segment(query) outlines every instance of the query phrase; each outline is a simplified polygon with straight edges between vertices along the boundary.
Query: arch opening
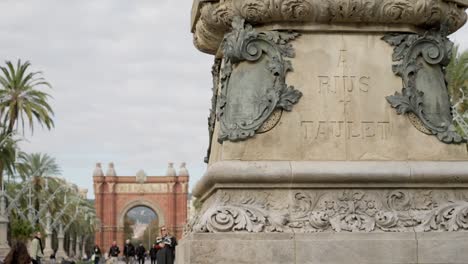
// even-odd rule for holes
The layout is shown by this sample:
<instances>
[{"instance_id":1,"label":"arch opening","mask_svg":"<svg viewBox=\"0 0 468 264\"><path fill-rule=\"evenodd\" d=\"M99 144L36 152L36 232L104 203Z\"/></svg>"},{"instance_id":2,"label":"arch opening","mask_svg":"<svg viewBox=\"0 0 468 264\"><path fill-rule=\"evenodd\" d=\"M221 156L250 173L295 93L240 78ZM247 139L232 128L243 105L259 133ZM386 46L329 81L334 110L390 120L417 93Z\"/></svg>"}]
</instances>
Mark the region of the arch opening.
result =
<instances>
[{"instance_id":1,"label":"arch opening","mask_svg":"<svg viewBox=\"0 0 468 264\"><path fill-rule=\"evenodd\" d=\"M124 212L123 219L123 228L124 236L125 240L130 239L132 243L135 247L141 244L148 250L152 245L159 231L159 227L161 226L160 219L160 215L154 210L150 207L145 205L135 205Z\"/></svg>"}]
</instances>

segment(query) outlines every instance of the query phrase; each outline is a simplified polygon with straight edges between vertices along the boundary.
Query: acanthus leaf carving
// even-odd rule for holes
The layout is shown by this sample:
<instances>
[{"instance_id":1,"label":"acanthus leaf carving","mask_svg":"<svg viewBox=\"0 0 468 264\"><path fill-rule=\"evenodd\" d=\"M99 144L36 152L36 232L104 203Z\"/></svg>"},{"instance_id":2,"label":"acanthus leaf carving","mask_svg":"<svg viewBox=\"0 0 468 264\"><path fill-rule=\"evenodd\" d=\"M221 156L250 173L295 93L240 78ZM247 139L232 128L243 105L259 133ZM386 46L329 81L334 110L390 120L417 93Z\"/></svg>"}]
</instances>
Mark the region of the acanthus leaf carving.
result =
<instances>
[{"instance_id":1,"label":"acanthus leaf carving","mask_svg":"<svg viewBox=\"0 0 468 264\"><path fill-rule=\"evenodd\" d=\"M221 83L217 106L217 117L220 122L220 134L218 138L220 142L227 140L233 141L244 140L254 135L270 117L275 110L280 109L290 112L293 104L297 103L302 93L285 83L286 75L292 68L291 63L282 57L294 57L294 52L289 42L297 37L298 33L288 32L267 31L259 32L255 31L251 25L245 24L243 19L235 17L232 24L234 30L225 36L223 43L224 63L221 70Z\"/></svg>"},{"instance_id":2,"label":"acanthus leaf carving","mask_svg":"<svg viewBox=\"0 0 468 264\"><path fill-rule=\"evenodd\" d=\"M450 202L441 206L441 207L434 209L422 219L422 223L417 227L417 231L427 231L436 230L457 231L462 229L464 230L468 229L468 202L464 201L457 201L455 202Z\"/></svg>"},{"instance_id":3,"label":"acanthus leaf carving","mask_svg":"<svg viewBox=\"0 0 468 264\"><path fill-rule=\"evenodd\" d=\"M445 79L445 67L448 65L451 51L453 44L446 38L447 30L442 26L440 31L429 31L422 35L405 33L392 33L384 36L383 40L394 47L393 59L396 63L392 68L395 74L403 79L403 85L402 92L385 97L391 106L396 109L398 114L408 114L410 122L418 129L424 133L434 135L441 141L445 143L460 143L468 141L457 133L453 122L453 118L451 113L452 107L449 97Z\"/></svg>"},{"instance_id":4,"label":"acanthus leaf carving","mask_svg":"<svg viewBox=\"0 0 468 264\"><path fill-rule=\"evenodd\" d=\"M225 196L217 202L209 206L192 220L187 228L187 232L250 232L254 233L263 232L292 232L296 233L321 232L407 232L454 231L468 231L468 200L457 200L456 197L466 197L466 195L460 195L448 190L438 191L435 195L432 191L418 190L393 190L388 192L363 190L337 190L335 191L297 191L290 202L284 200L285 196L280 194L257 195L252 193L236 195L232 194ZM270 206L281 201L282 205Z\"/></svg>"}]
</instances>

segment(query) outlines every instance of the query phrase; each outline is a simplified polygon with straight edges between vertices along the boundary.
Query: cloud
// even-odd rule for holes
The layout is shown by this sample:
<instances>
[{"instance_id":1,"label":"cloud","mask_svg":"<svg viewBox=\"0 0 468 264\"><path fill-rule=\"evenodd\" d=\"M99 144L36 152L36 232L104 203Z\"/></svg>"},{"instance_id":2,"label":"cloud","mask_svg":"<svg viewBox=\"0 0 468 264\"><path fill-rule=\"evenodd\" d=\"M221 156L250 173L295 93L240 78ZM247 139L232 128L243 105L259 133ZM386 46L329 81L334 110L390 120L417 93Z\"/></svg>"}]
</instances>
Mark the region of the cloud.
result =
<instances>
[{"instance_id":1,"label":"cloud","mask_svg":"<svg viewBox=\"0 0 468 264\"><path fill-rule=\"evenodd\" d=\"M194 48L190 31L190 11L193 0L138 0L134 1L122 0L42 0L38 1L18 0L1 0L0 31L2 35L0 46L0 60L21 58L30 60L35 70L43 70L46 79L53 85L53 104L56 114L56 128L51 131L37 130L22 147L27 151L48 153L56 157L63 170L64 177L92 191L92 173L95 162L115 162L118 175L133 175L142 168L150 175L164 175L167 161L187 162L192 176L191 185L200 178L206 168L203 161L208 143L207 118L211 97L211 65L214 57L199 52ZM464 49L468 49L468 28L466 26L452 37Z\"/></svg>"},{"instance_id":2,"label":"cloud","mask_svg":"<svg viewBox=\"0 0 468 264\"><path fill-rule=\"evenodd\" d=\"M189 17L192 1L160 1L140 0L136 2L119 0L77 1L43 0L39 1L5 0L0 3L0 10L9 10L0 16L0 29L3 35L0 53L0 60L22 58L32 61L34 69L41 69L52 86L53 104L56 114L56 128L51 131L36 130L34 135L22 147L27 151L48 153L56 157L63 169L63 176L92 190L92 173L95 161L114 162L120 175L134 175L141 167L151 175L164 175L167 161L187 162L194 179L199 178L205 169L203 161L207 145L207 135L206 120L210 104L211 90L210 69L212 57L199 52L193 47L189 26Z\"/></svg>"}]
</instances>

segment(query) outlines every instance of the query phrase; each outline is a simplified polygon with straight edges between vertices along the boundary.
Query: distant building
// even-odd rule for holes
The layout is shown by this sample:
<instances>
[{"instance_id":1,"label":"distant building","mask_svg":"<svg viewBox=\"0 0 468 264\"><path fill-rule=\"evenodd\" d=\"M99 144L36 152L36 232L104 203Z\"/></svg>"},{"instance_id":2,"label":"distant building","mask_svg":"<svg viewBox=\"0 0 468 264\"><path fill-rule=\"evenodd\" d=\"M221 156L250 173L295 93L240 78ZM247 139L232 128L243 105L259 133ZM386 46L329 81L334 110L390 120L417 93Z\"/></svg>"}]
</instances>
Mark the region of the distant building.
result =
<instances>
[{"instance_id":1,"label":"distant building","mask_svg":"<svg viewBox=\"0 0 468 264\"><path fill-rule=\"evenodd\" d=\"M147 176L143 171L139 171L136 176L117 176L113 163L109 164L106 174L103 173L100 163L97 163L93 174L96 214L100 220L100 224L97 228L95 239L96 243L102 248L109 248L111 244L114 240L120 244L124 244L124 219L126 215L131 209L139 206L143 206L151 209L157 216L159 226L166 226L170 232L178 238L181 238L184 227L187 221L188 209L187 201L188 195L189 174L183 162L180 167L178 174L172 164L173 163L169 163L166 176ZM141 225L136 227L139 231L142 227Z\"/></svg>"}]
</instances>

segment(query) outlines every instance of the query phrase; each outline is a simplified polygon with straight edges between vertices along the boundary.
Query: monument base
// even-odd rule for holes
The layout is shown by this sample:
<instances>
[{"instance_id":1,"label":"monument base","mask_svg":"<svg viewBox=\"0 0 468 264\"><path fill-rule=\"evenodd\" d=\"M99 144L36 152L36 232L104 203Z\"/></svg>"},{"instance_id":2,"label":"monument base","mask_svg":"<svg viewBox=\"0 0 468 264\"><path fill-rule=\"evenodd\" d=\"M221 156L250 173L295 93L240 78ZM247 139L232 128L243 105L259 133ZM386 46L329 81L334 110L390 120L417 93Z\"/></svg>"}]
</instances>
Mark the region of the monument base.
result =
<instances>
[{"instance_id":1,"label":"monument base","mask_svg":"<svg viewBox=\"0 0 468 264\"><path fill-rule=\"evenodd\" d=\"M176 260L178 264L209 263L363 263L468 263L468 204L468 161L416 161L394 162L371 161L339 162L238 161L223 161L211 165L206 174L194 188L194 194L202 204L197 213L186 227L186 236L179 243Z\"/></svg>"},{"instance_id":2,"label":"monument base","mask_svg":"<svg viewBox=\"0 0 468 264\"><path fill-rule=\"evenodd\" d=\"M464 232L454 232L426 233L415 232L411 233L320 233L298 234L285 233L273 234L252 233L238 234L204 233L192 234L181 240L177 249L176 264L216 264L221 263L225 264L252 263L286 264L323 264L354 263L358 264L371 263L391 263L395 264L422 263L426 264L439 263L449 264L456 263L467 263L468 257L468 234Z\"/></svg>"}]
</instances>

